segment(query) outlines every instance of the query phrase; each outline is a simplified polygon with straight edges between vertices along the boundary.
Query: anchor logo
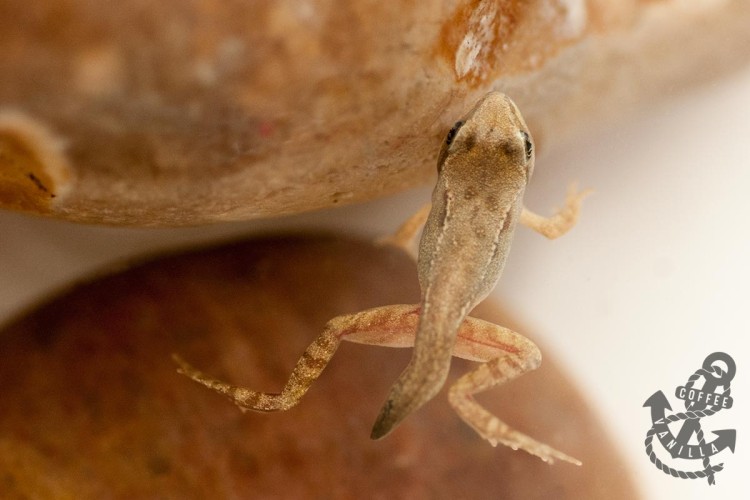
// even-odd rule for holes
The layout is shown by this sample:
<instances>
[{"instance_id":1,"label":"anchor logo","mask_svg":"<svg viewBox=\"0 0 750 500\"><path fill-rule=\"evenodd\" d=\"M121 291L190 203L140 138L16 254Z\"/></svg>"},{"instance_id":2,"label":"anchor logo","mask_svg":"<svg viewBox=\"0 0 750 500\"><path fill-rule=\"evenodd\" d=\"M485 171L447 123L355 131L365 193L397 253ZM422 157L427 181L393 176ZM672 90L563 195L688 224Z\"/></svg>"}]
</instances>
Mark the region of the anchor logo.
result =
<instances>
[{"instance_id":1,"label":"anchor logo","mask_svg":"<svg viewBox=\"0 0 750 500\"><path fill-rule=\"evenodd\" d=\"M645 445L646 453L654 465L665 473L685 479L707 478L709 485L715 484L715 475L724 468L723 462L712 466L711 458L727 448L734 454L737 431L728 429L711 431L717 437L708 443L701 425L701 419L711 416L722 410L732 408L730 383L736 372L735 362L727 353L715 352L706 357L701 368L689 377L685 385L676 388L675 397L684 401L685 412L665 415L666 411L672 409L665 395L659 390L646 400L643 406L651 408L651 416L652 426L646 434ZM655 436L673 459L702 460L702 469L691 471L683 471L669 466L659 459L653 449L652 441ZM676 436L670 431L669 424L682 422L681 427ZM704 380L700 388L695 387L700 378Z\"/></svg>"}]
</instances>

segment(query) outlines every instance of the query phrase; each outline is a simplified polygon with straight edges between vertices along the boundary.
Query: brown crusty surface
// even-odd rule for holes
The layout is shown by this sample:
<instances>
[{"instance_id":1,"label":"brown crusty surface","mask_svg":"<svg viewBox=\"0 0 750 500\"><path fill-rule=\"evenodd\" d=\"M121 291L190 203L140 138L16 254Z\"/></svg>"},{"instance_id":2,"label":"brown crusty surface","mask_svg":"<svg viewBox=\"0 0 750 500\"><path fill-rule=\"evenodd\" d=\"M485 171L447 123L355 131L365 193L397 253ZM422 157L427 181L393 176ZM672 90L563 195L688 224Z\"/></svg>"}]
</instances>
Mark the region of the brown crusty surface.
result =
<instances>
[{"instance_id":1,"label":"brown crusty surface","mask_svg":"<svg viewBox=\"0 0 750 500\"><path fill-rule=\"evenodd\" d=\"M97 2L82 0L0 0L0 207L94 223L145 225L180 225L275 216L371 199L427 182L434 173L437 151L447 128L490 88L504 91L517 102L541 148L586 129L604 117L616 116L661 99L668 93L740 68L750 55L750 3L745 0L498 0L352 1L347 0L186 2L181 0Z\"/></svg>"}]
</instances>

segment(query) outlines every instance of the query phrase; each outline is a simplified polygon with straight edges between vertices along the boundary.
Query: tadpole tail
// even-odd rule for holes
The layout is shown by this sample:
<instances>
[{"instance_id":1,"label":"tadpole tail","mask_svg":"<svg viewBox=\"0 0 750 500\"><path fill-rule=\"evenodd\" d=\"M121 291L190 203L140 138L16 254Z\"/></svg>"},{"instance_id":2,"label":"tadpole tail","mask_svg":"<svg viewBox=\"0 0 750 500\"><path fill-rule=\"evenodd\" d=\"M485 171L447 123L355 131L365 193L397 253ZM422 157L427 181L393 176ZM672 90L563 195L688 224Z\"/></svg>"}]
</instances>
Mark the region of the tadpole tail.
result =
<instances>
[{"instance_id":1,"label":"tadpole tail","mask_svg":"<svg viewBox=\"0 0 750 500\"><path fill-rule=\"evenodd\" d=\"M443 386L449 371L452 352L452 345L447 349L436 349L428 344L426 348L429 352L425 353L415 345L415 352L409 364L391 389L387 399L380 412L374 424L371 434L371 439L378 439L382 438L392 431L400 422L435 396Z\"/></svg>"}]
</instances>

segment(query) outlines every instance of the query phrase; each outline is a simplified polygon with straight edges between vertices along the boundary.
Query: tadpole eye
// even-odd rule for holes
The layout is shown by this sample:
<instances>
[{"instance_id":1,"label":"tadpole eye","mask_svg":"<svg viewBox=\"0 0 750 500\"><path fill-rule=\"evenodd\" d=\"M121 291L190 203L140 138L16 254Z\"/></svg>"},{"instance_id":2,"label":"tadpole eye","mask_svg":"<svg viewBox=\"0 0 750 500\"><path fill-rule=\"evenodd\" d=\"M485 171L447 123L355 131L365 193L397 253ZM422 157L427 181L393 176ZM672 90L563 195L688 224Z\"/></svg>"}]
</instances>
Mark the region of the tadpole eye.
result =
<instances>
[{"instance_id":1,"label":"tadpole eye","mask_svg":"<svg viewBox=\"0 0 750 500\"><path fill-rule=\"evenodd\" d=\"M447 135L446 140L446 146L450 146L450 145L454 139L457 133L460 128L464 123L463 121L459 121L454 124L454 125L450 130Z\"/></svg>"},{"instance_id":2,"label":"tadpole eye","mask_svg":"<svg viewBox=\"0 0 750 500\"><path fill-rule=\"evenodd\" d=\"M522 134L525 142L525 151L526 159L527 161L531 159L533 151L533 145L528 134L524 131L521 131Z\"/></svg>"}]
</instances>

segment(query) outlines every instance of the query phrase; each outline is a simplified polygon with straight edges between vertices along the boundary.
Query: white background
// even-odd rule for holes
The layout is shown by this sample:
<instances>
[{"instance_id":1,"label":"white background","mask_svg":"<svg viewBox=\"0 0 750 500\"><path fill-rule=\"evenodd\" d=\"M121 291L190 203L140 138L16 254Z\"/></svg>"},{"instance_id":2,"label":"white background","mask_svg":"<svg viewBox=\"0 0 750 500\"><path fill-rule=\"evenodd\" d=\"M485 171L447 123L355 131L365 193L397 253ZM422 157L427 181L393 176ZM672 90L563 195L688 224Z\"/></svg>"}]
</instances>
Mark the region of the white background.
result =
<instances>
[{"instance_id":1,"label":"white background","mask_svg":"<svg viewBox=\"0 0 750 500\"><path fill-rule=\"evenodd\" d=\"M649 110L541 156L526 200L528 207L545 214L562 201L568 180L575 179L597 191L586 203L580 224L567 236L552 243L520 227L506 272L495 293L544 342L547 354L565 365L601 416L625 456L646 498L736 498L749 487L750 417L748 412L750 360L750 169L750 70L695 91L671 96ZM60 287L125 258L277 228L330 228L367 236L387 233L430 196L428 187L365 205L271 221L225 224L201 228L158 230L91 227L0 212L0 324ZM728 352L739 367L731 388L735 407L703 421L704 430L737 429L736 453L723 452L714 462L725 462L725 470L717 475L717 485L709 487L704 480L682 480L669 477L652 466L644 452L643 440L650 425L649 410L641 405L654 391L663 390L676 412L682 409L671 392L699 367L706 355L715 351Z\"/></svg>"}]
</instances>

